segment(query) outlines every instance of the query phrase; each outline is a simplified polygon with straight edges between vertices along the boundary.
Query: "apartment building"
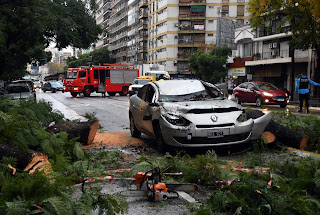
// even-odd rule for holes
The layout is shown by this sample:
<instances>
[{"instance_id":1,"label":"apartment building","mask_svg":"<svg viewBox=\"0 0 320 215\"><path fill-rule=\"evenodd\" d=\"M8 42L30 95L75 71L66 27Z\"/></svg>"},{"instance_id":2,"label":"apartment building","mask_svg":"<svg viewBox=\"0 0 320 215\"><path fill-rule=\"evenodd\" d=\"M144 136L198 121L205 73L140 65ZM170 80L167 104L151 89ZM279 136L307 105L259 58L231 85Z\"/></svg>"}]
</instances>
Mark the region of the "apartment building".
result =
<instances>
[{"instance_id":1,"label":"apartment building","mask_svg":"<svg viewBox=\"0 0 320 215\"><path fill-rule=\"evenodd\" d=\"M123 0L102 0L97 1L102 9L101 14L97 15L97 23L102 23L105 28L111 33L111 37L104 35L99 43L96 44L96 48L103 46L108 46L113 58L118 63L126 63L142 65L149 65L149 69L157 69L161 68L173 74L180 74L181 77L187 77L191 75L188 59L192 53L196 53L198 49L210 49L217 45L232 44L234 39L234 34L232 28L248 23L248 13L245 11L249 0L131 0L127 1Z\"/></svg>"}]
</instances>

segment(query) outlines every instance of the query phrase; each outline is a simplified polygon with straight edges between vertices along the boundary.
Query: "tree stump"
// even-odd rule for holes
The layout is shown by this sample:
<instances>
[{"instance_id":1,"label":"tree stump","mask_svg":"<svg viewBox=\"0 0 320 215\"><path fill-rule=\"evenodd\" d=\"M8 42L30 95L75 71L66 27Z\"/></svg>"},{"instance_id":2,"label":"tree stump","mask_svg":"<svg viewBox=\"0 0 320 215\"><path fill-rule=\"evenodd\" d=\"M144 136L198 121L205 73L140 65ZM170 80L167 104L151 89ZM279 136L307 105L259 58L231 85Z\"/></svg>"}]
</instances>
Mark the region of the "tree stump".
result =
<instances>
[{"instance_id":1,"label":"tree stump","mask_svg":"<svg viewBox=\"0 0 320 215\"><path fill-rule=\"evenodd\" d=\"M26 151L28 152L23 152L16 146L8 145L4 144L0 144L0 160L2 160L4 156L7 157L11 157L16 158L17 162L17 164L14 170L15 173L16 168L20 171L27 171L31 174L36 170L44 170L45 174L49 174L52 170L50 162L48 160L48 156L44 154L31 150Z\"/></svg>"},{"instance_id":2,"label":"tree stump","mask_svg":"<svg viewBox=\"0 0 320 215\"><path fill-rule=\"evenodd\" d=\"M286 127L281 125L273 120L272 119L264 131L268 131L272 133L276 136L276 139L282 143L291 147L301 149L305 148L308 144L309 138L308 136L305 136L298 132ZM247 117L255 119L260 117L263 115L262 111L258 110L248 110L250 111L246 111L246 113Z\"/></svg>"},{"instance_id":3,"label":"tree stump","mask_svg":"<svg viewBox=\"0 0 320 215\"><path fill-rule=\"evenodd\" d=\"M51 132L58 133L63 131L67 133L68 133L68 138L71 139L76 138L74 137L79 137L78 142L79 142L85 145L90 144L93 142L95 136L99 126L99 122L100 121L96 120L95 121L79 122L74 122L70 121L62 123L58 123L49 131Z\"/></svg>"}]
</instances>

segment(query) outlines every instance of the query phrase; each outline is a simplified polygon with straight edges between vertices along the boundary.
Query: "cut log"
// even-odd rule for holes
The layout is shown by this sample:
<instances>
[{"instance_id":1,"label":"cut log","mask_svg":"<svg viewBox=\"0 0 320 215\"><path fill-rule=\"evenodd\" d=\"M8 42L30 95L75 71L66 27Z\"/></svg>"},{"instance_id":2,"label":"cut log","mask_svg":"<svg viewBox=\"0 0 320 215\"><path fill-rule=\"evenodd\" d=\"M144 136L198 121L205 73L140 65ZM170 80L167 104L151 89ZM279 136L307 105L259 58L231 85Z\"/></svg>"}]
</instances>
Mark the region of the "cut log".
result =
<instances>
[{"instance_id":1,"label":"cut log","mask_svg":"<svg viewBox=\"0 0 320 215\"><path fill-rule=\"evenodd\" d=\"M78 142L79 142L85 145L88 144L88 145L92 143L93 141L99 126L99 122L100 121L96 120L95 121L79 122L73 122L71 121L62 123L58 123L49 131L56 133L62 132L63 131L67 133L68 133L68 138L71 139L76 138L74 137L79 137Z\"/></svg>"},{"instance_id":2,"label":"cut log","mask_svg":"<svg viewBox=\"0 0 320 215\"><path fill-rule=\"evenodd\" d=\"M18 170L29 171L30 174L34 173L37 170L41 171L43 169L46 175L52 171L51 165L48 159L47 155L31 150L27 152L23 152L16 146L1 144L0 145L0 160L2 161L3 157L11 157L16 158L17 162L16 167L8 166L9 168L13 169L13 173L14 173Z\"/></svg>"},{"instance_id":3,"label":"cut log","mask_svg":"<svg viewBox=\"0 0 320 215\"><path fill-rule=\"evenodd\" d=\"M277 140L283 144L294 148L301 149L305 148L308 144L309 141L309 137L291 129L281 125L273 120L272 119L266 128L265 131L269 131L275 135ZM265 114L262 111L258 110L247 110L246 113L247 117L255 119Z\"/></svg>"},{"instance_id":4,"label":"cut log","mask_svg":"<svg viewBox=\"0 0 320 215\"><path fill-rule=\"evenodd\" d=\"M272 145L274 144L276 140L276 136L272 133L270 131L266 131L261 134L261 139L265 144Z\"/></svg>"}]
</instances>

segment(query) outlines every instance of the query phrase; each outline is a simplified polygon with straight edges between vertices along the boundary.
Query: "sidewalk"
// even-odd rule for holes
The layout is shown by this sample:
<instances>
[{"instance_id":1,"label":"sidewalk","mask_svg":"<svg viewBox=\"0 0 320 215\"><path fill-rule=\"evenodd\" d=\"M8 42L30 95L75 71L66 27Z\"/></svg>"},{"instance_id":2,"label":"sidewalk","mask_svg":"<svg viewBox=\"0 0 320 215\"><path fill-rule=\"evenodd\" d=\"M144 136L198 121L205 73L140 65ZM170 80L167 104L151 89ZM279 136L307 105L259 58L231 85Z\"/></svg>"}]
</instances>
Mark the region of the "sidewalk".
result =
<instances>
[{"instance_id":1,"label":"sidewalk","mask_svg":"<svg viewBox=\"0 0 320 215\"><path fill-rule=\"evenodd\" d=\"M320 102L318 98L313 98L309 100L309 105L311 109L315 109L320 110ZM295 101L290 101L288 105L292 106L296 106L299 107L299 100L293 100Z\"/></svg>"}]
</instances>

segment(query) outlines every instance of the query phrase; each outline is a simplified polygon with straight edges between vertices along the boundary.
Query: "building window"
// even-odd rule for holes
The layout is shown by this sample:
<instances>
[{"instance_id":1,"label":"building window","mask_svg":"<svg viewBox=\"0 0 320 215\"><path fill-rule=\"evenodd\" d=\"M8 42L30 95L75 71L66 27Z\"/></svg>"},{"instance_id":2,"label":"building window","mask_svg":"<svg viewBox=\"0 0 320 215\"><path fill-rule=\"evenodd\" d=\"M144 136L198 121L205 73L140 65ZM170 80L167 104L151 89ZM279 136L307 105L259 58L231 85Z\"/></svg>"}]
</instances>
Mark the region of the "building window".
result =
<instances>
[{"instance_id":1,"label":"building window","mask_svg":"<svg viewBox=\"0 0 320 215\"><path fill-rule=\"evenodd\" d=\"M237 8L237 16L244 16L244 5L238 5Z\"/></svg>"},{"instance_id":2,"label":"building window","mask_svg":"<svg viewBox=\"0 0 320 215\"><path fill-rule=\"evenodd\" d=\"M208 20L208 23L213 23L213 20Z\"/></svg>"},{"instance_id":3,"label":"building window","mask_svg":"<svg viewBox=\"0 0 320 215\"><path fill-rule=\"evenodd\" d=\"M212 37L214 35L212 34L208 34L209 37Z\"/></svg>"},{"instance_id":4,"label":"building window","mask_svg":"<svg viewBox=\"0 0 320 215\"><path fill-rule=\"evenodd\" d=\"M252 55L252 43L244 43L243 57L251 57Z\"/></svg>"}]
</instances>

